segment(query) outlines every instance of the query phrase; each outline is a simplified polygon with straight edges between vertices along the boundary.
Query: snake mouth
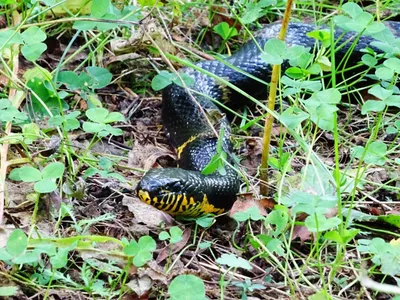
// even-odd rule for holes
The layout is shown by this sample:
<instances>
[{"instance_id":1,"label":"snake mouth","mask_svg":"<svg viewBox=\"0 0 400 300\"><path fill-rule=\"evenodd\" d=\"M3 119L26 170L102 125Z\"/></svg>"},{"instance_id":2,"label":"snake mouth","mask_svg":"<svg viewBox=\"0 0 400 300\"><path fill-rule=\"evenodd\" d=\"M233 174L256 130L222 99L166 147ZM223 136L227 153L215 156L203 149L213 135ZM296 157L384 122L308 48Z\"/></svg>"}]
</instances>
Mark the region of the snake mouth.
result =
<instances>
[{"instance_id":1,"label":"snake mouth","mask_svg":"<svg viewBox=\"0 0 400 300\"><path fill-rule=\"evenodd\" d=\"M163 211L168 212L173 214L177 209L179 207L178 203L179 203L181 199L186 199L186 195L182 193L178 194L168 191L160 191L156 193L140 189L138 192L138 196L140 200Z\"/></svg>"},{"instance_id":2,"label":"snake mouth","mask_svg":"<svg viewBox=\"0 0 400 300\"><path fill-rule=\"evenodd\" d=\"M159 202L160 200L165 198L169 196L171 194L175 194L168 191L161 190L157 191L149 191L144 189L140 189L140 187L137 191L137 194L140 199L141 200L146 203L149 204L151 204Z\"/></svg>"},{"instance_id":3,"label":"snake mouth","mask_svg":"<svg viewBox=\"0 0 400 300\"><path fill-rule=\"evenodd\" d=\"M142 201L146 203L151 205L152 198L151 197L148 191L140 190L138 192L138 196L140 199Z\"/></svg>"}]
</instances>

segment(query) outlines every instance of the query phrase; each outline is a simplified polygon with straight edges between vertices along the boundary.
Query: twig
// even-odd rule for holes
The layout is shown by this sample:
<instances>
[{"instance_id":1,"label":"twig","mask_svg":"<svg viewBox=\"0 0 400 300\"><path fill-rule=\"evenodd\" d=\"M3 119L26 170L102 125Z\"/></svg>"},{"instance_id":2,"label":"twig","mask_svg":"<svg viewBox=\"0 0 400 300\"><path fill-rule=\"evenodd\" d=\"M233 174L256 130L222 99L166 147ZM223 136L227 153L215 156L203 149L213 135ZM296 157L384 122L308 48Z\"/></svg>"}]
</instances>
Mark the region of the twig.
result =
<instances>
[{"instance_id":1,"label":"twig","mask_svg":"<svg viewBox=\"0 0 400 300\"><path fill-rule=\"evenodd\" d=\"M4 142L1 147L0 152L0 227L3 221L5 198L5 185L6 175L8 164L7 157L9 145L8 142ZM13 59L13 71L14 76L17 76L19 69L19 55L17 54L19 51L19 45L14 44L12 47ZM17 94L17 90L15 88L11 87L9 93L9 99L16 108L18 108L22 101L23 97ZM14 10L12 14L12 21L14 25L20 24L21 18L17 10ZM12 122L7 122L5 127L5 131L4 135L6 136L10 135L12 126ZM17 101L17 96L19 98ZM13 86L11 83L10 86Z\"/></svg>"},{"instance_id":2,"label":"twig","mask_svg":"<svg viewBox=\"0 0 400 300\"><path fill-rule=\"evenodd\" d=\"M360 278L360 282L362 286L379 292L391 294L400 295L400 289L398 286L382 283L377 282L373 280L367 276L365 270L361 272Z\"/></svg>"},{"instance_id":3,"label":"twig","mask_svg":"<svg viewBox=\"0 0 400 300\"><path fill-rule=\"evenodd\" d=\"M260 173L260 179L265 182L267 181L269 153L271 137L272 127L274 118L271 114L267 112L264 129L263 140L263 148L261 164ZM275 106L275 101L277 88L281 67L280 65L273 65L269 95L268 100L268 106L269 110L273 111ZM279 39L283 41L285 40L287 30L289 23L292 8L294 0L287 0L286 6L284 15L279 35ZM268 195L268 186L261 183L260 186L260 195Z\"/></svg>"}]
</instances>

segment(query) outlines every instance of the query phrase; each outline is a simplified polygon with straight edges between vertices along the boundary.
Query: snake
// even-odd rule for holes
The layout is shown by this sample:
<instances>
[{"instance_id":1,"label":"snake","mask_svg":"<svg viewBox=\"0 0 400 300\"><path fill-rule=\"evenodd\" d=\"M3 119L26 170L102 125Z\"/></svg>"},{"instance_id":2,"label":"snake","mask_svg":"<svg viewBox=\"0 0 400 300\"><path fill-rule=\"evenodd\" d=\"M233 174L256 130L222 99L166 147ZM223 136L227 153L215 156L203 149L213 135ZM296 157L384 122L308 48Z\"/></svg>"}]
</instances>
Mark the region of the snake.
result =
<instances>
[{"instance_id":1,"label":"snake","mask_svg":"<svg viewBox=\"0 0 400 300\"><path fill-rule=\"evenodd\" d=\"M234 168L232 132L227 114L222 111L218 103L234 104L240 101L241 95L216 78L222 78L251 96L257 97L268 89L266 83L271 80L272 65L262 60L263 46L269 40L278 37L281 27L281 23L271 23L262 29L232 55L223 59L198 61L194 67L185 67L180 72L189 76L195 81L189 86L172 83L162 90L162 120L165 133L171 145L176 149L178 160L178 168L155 168L148 171L139 182L136 189L138 197L144 202L173 216L199 217L208 214L221 214L230 209L237 198L241 182L240 173ZM364 49L369 47L378 52L383 52L371 45L373 38L350 31L346 32L339 28L335 28L334 33L335 45L342 45L335 52L336 61L340 61L351 48L349 62L358 62L365 53ZM317 41L309 36L309 32L325 29L311 24L301 23L289 23L285 40L287 47L298 45L313 49ZM203 170L221 150L226 153L225 172L214 171L210 174L204 174ZM387 21L385 30L395 37L400 36L400 22ZM283 73L290 65L286 58L280 67Z\"/></svg>"}]
</instances>

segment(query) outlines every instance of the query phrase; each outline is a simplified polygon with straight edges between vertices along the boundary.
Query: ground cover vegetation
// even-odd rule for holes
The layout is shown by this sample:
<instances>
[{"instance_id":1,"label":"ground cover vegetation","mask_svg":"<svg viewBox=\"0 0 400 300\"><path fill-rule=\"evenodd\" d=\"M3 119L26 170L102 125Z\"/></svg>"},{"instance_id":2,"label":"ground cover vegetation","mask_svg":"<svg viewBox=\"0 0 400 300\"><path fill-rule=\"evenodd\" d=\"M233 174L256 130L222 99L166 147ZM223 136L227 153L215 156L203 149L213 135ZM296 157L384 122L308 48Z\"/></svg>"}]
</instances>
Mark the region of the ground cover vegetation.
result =
<instances>
[{"instance_id":1,"label":"ground cover vegetation","mask_svg":"<svg viewBox=\"0 0 400 300\"><path fill-rule=\"evenodd\" d=\"M156 166L169 167L174 165L175 155L162 131L160 90L172 83L191 86L192 78L176 71L184 66L195 67L192 63L205 59L221 59L233 53L264 24L282 20L287 2L275 0L208 1L158 0L119 1L101 0L43 0L0 0L0 155L0 296L18 299L166 299L307 299L400 299L400 216L398 203L400 186L400 96L398 75L400 71L400 40L382 26L381 20L395 20L400 8L399 1L294 1L289 20L327 26L309 33L316 40L314 48L288 47L277 38L262 45L264 60L277 66L289 58L291 67L279 74L274 112L266 106L266 99L248 99L247 105L237 110L231 110L237 168L243 175L241 194L228 216L206 216L196 219L176 220L140 202L132 191L146 170ZM374 37L373 46L384 54L367 47L359 61L349 59L353 46L341 61L335 61L333 53L342 46L334 42L332 33L335 27ZM267 197L259 197L261 158L268 150ZM275 117L270 146L265 148L263 142L263 125L268 110ZM226 156L220 148L206 172L224 172ZM230 85L223 77L220 83Z\"/></svg>"}]
</instances>

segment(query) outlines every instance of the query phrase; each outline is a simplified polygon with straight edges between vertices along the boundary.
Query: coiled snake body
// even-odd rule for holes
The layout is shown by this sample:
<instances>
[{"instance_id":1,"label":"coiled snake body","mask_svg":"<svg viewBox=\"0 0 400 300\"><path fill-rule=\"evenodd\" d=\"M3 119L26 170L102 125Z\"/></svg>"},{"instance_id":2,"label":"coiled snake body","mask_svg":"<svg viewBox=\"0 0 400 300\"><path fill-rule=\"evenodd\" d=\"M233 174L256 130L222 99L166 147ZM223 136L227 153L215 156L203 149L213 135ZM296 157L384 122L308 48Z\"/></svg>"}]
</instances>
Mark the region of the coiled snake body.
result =
<instances>
[{"instance_id":1,"label":"coiled snake body","mask_svg":"<svg viewBox=\"0 0 400 300\"><path fill-rule=\"evenodd\" d=\"M202 175L201 172L210 161L216 153L218 140L215 134L223 128L222 148L228 155L228 163L232 163L231 153L233 147L230 139L231 131L229 121L211 98L222 102L228 97L233 102L237 96L235 92L222 85L214 79L200 72L187 67L182 71L194 78L194 84L190 87L193 92L189 92L183 87L173 84L163 90L163 99L162 118L165 131L172 145L177 148L179 168L155 169L148 171L137 186L137 193L141 200L157 208L173 215L198 216L208 213L220 214L231 207L239 190L240 181L238 173L230 167L226 167L226 174L222 175L217 171L209 175ZM239 51L225 60L226 63L216 60L198 62L197 66L226 80L251 95L256 96L267 89L265 85L236 70L239 69L266 82L270 80L272 67L260 58L261 51L254 41L250 41L241 47ZM288 29L285 42L289 46L298 45L313 48L316 41L306 35L307 33L316 30L316 26L300 23L290 23ZM351 32L343 34L340 30L335 30L335 39L344 44L335 54L338 60L342 57L350 47L357 34ZM255 39L261 48L269 39L278 37L281 24L272 24L267 26L259 32ZM361 36L351 54L351 61L359 61L364 53L360 51L368 46L372 41L371 37ZM387 21L386 25L397 37L400 33L400 23ZM287 61L282 64L282 72L289 66ZM214 131L210 127L210 119L214 126ZM219 117L215 118L216 112Z\"/></svg>"}]
</instances>

